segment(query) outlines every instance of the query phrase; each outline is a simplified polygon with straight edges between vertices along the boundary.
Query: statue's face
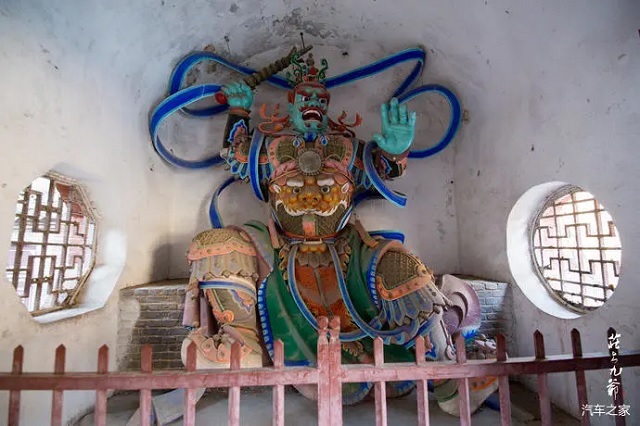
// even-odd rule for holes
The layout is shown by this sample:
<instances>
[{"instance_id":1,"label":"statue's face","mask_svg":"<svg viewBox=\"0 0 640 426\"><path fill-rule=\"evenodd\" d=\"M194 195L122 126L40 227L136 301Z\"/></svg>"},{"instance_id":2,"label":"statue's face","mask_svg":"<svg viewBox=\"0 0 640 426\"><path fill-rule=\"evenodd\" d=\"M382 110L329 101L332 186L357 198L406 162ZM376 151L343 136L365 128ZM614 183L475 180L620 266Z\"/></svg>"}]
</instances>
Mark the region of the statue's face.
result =
<instances>
[{"instance_id":1,"label":"statue's face","mask_svg":"<svg viewBox=\"0 0 640 426\"><path fill-rule=\"evenodd\" d=\"M343 219L349 211L353 189L353 185L349 179L341 174L325 169L317 175L311 176L296 172L275 179L270 186L270 198L271 206L282 228L291 234L309 237L319 237L337 232L343 223Z\"/></svg>"},{"instance_id":2,"label":"statue's face","mask_svg":"<svg viewBox=\"0 0 640 426\"><path fill-rule=\"evenodd\" d=\"M302 133L317 133L322 132L327 129L328 124L327 111L330 97L326 88L322 85L318 83L309 82L300 84L293 90L293 96L289 105L289 111L291 120L295 129Z\"/></svg>"}]
</instances>

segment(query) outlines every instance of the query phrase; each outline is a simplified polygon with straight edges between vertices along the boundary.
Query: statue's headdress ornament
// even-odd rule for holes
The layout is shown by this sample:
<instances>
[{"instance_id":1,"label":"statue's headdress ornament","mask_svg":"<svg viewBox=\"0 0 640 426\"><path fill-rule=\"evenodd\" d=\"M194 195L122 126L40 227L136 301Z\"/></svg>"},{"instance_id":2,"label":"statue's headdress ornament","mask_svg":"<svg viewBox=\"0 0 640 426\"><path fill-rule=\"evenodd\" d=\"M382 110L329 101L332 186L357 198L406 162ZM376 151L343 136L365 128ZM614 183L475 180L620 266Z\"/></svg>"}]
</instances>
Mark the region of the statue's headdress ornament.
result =
<instances>
[{"instance_id":1,"label":"statue's headdress ornament","mask_svg":"<svg viewBox=\"0 0 640 426\"><path fill-rule=\"evenodd\" d=\"M294 87L301 83L308 82L314 82L324 84L326 77L325 72L328 68L328 64L327 60L323 58L321 61L321 65L320 69L316 68L314 59L312 54L310 52L305 62L299 53L294 53L291 58L291 62L292 72L287 72L286 76L291 86Z\"/></svg>"}]
</instances>

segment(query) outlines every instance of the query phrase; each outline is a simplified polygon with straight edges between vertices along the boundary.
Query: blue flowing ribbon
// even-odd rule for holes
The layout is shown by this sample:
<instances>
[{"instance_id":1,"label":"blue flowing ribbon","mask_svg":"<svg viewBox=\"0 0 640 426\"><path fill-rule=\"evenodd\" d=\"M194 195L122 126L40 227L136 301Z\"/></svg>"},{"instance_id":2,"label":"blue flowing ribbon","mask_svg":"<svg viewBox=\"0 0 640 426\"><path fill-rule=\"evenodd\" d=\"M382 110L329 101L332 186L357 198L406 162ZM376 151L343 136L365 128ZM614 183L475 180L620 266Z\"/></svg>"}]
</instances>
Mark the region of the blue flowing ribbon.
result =
<instances>
[{"instance_id":1,"label":"blue flowing ribbon","mask_svg":"<svg viewBox=\"0 0 640 426\"><path fill-rule=\"evenodd\" d=\"M199 169L218 165L224 162L219 154L200 160L188 160L179 157L164 146L158 135L158 130L162 122L177 111L193 117L212 117L223 113L228 110L228 105L218 105L196 109L188 106L198 101L212 97L223 87L216 84L204 84L182 88L190 70L201 62L211 61L244 75L251 75L258 70L233 63L214 53L208 52L195 52L183 58L173 70L168 87L168 95L152 112L149 123L149 130L154 148L163 159L174 166L190 169ZM340 87L383 72L407 62L416 62L408 75L398 86L391 97L396 97L401 105L425 93L437 93L446 99L450 107L450 119L448 128L438 143L429 148L410 150L409 158L426 158L436 154L446 148L452 141L460 126L461 114L460 102L452 91L442 86L433 84L425 85L409 90L422 74L426 60L426 52L420 48L409 48L367 65L327 79L324 84L328 89ZM384 198L399 206L406 204L406 197L388 189L375 173L372 179L374 186ZM265 82L278 88L290 90L290 85L286 79L278 75L272 75ZM260 200L266 199L259 189L259 182L253 182L258 177L256 164L252 164L250 178L254 191ZM211 217L218 213L212 201ZM230 184L227 180L215 194ZM254 152L253 161L255 162L258 152Z\"/></svg>"},{"instance_id":2,"label":"blue flowing ribbon","mask_svg":"<svg viewBox=\"0 0 640 426\"><path fill-rule=\"evenodd\" d=\"M399 207L405 207L407 199L405 195L390 189L385 185L383 179L379 176L374 164L373 154L373 150L377 147L377 143L374 141L370 141L365 146L363 154L363 159L365 170L374 187L378 192L382 196L393 204Z\"/></svg>"},{"instance_id":3,"label":"blue flowing ribbon","mask_svg":"<svg viewBox=\"0 0 640 426\"><path fill-rule=\"evenodd\" d=\"M218 209L217 202L220 194L229 186L235 182L240 180L236 176L232 176L227 179L217 188L212 197L209 209L209 217L213 228L223 228L224 226L221 216Z\"/></svg>"}]
</instances>

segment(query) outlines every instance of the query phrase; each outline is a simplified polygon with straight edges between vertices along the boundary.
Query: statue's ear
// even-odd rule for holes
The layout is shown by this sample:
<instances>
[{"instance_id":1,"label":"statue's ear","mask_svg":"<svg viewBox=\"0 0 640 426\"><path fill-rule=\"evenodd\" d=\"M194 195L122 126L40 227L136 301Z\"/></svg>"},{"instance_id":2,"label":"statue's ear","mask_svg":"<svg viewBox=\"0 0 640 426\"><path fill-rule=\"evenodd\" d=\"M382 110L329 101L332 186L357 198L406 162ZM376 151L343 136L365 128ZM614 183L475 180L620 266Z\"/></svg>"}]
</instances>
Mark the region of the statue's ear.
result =
<instances>
[{"instance_id":1,"label":"statue's ear","mask_svg":"<svg viewBox=\"0 0 640 426\"><path fill-rule=\"evenodd\" d=\"M289 104L293 104L295 97L295 96L293 91L289 91L288 94L288 100Z\"/></svg>"}]
</instances>

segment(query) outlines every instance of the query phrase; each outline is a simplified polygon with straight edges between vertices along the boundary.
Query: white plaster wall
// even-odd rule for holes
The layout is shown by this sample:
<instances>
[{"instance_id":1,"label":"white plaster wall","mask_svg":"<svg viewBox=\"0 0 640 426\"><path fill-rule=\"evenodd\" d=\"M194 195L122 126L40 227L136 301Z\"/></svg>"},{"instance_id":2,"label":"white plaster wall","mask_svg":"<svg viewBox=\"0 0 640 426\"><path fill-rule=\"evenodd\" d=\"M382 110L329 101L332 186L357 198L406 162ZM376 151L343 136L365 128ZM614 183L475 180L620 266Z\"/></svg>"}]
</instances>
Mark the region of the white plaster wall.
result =
<instances>
[{"instance_id":1,"label":"white plaster wall","mask_svg":"<svg viewBox=\"0 0 640 426\"><path fill-rule=\"evenodd\" d=\"M184 2L168 0L130 2L7 0L0 3L0 126L0 241L9 241L17 192L38 176L51 168L79 179L86 186L102 217L100 257L83 306L90 308L104 304L106 295L111 293L104 307L80 316L47 324L36 323L21 305L8 281L0 276L0 309L4 314L0 327L0 370L8 371L13 348L20 343L26 348L25 371L51 370L55 346L63 342L67 347L67 369L86 372L95 369L97 348L105 343L111 346L110 361L115 368L117 293L113 289L186 274L184 251L194 233L208 226L206 210L212 190L227 175L223 170L179 171L165 165L152 150L147 131L149 109L162 98L171 68L182 55L211 43L226 52L223 35L229 35L229 57L258 65L273 59L305 30L308 42L328 46L317 54L334 60L332 71L348 69L400 49L430 41L419 17L413 16L413 30L398 31L406 20L404 12L374 4L371 10L329 1L314 6L313 2L203 1ZM414 179L405 179L393 185L409 194L411 209L402 211L386 206L363 208L361 215L367 226L411 230L422 224L424 236L410 236L409 245L438 271L449 272L457 269L457 239L452 187L454 149L410 169ZM333 104L340 109L340 102L364 114L368 126L363 138L378 130L377 106L388 93L381 86L359 86L351 93L371 95L365 102L350 102L346 93ZM252 199L247 186L223 195L223 216L238 219L266 217L258 203ZM49 393L23 393L21 418L24 424L47 424L50 411ZM216 123L202 123L181 131L197 136L187 154L199 155L218 146L220 134ZM94 394L89 392L70 392L65 395L64 419L73 418L93 405ZM7 393L0 394L0 424L6 420ZM437 101L414 107L423 116ZM385 21L377 35L374 31L390 11L393 24ZM419 136L439 128L419 128ZM447 77L427 81L449 83ZM0 249L0 263L7 261ZM384 78L398 80L398 74Z\"/></svg>"},{"instance_id":2,"label":"white plaster wall","mask_svg":"<svg viewBox=\"0 0 640 426\"><path fill-rule=\"evenodd\" d=\"M147 77L155 72L153 64L140 60L142 47L130 41L123 30L129 26L116 10L103 8L97 4L70 2L4 2L0 3L0 147L0 246L0 265L6 263L17 194L36 177L51 169L75 177L85 185L101 217L97 265L83 301L85 307L99 307L113 288L150 281L154 277L164 277L157 265L166 263L166 253L158 253L158 248L166 238L169 212L166 207L171 176L157 160L146 139L146 114L149 106L165 82ZM108 300L105 307L80 316L48 324L39 324L32 319L5 278L0 273L0 371L10 370L13 347L21 343L25 348L25 371L52 371L55 346L63 343L67 348L67 370L95 371L98 347L106 343L111 347L110 362L114 369L117 325L117 290ZM26 392L22 400L22 424L33 425L49 424L50 392ZM93 392L70 392L65 395L64 418L69 419L91 406L96 398ZM0 394L0 425L6 422L7 392Z\"/></svg>"},{"instance_id":3,"label":"white plaster wall","mask_svg":"<svg viewBox=\"0 0 640 426\"><path fill-rule=\"evenodd\" d=\"M504 231L509 210L520 194L536 183L560 179L585 187L599 196L617 219L626 253L637 252L638 223L632 219L640 201L632 186L638 175L633 155L638 134L638 10L635 1L545 1L515 3L505 0L465 1L302 1L262 2L257 0L211 1L146 0L134 2L7 0L0 2L0 123L0 240L9 241L15 196L33 178L53 167L84 180L104 218L104 228L111 231L99 266L121 268L123 251L126 259L122 272L110 285L120 287L186 274L183 254L192 235L208 226L206 211L212 190L227 175L223 170L179 171L164 165L151 148L147 133L148 109L162 98L171 68L182 55L209 44L227 53L226 34L231 58L253 64L274 59L305 30L307 42L327 47L316 54L332 59L332 73L416 44L424 45L430 53L424 82L441 83L457 91L471 118L451 148L435 158L409 164L408 177L393 184L410 196L405 211L378 203L361 209L362 220L370 227L398 227L411 233L407 244L439 272L462 271L509 281ZM27 347L27 370L51 368L54 347L61 342L69 346L68 367L77 370L93 370L97 347L104 343L115 345L117 291L112 294L105 308L74 319L38 326L22 308L8 283L0 277L0 308L4 314L0 329L0 369L8 370L11 349L20 342ZM568 337L560 338L558 331L575 326L588 331L584 349L601 349L601 336L608 325L619 325L627 346L640 346L634 312L638 292L633 292L635 265L626 261L619 289L608 307L582 320L563 323L541 315L516 292L513 306L519 313L518 330L528 334L537 326L547 333L549 352L567 348ZM185 126L179 121L163 131L191 137L192 145L181 151L195 157L219 145L219 124L204 122ZM222 198L224 216L231 224L266 216L246 187L230 189ZM364 106L346 96L331 105L365 113L364 138L377 129L377 104L385 89L382 84L357 86L353 93L367 97ZM42 393L23 398L23 421L27 424L46 424L50 402ZM91 393L71 393L66 396L65 417L69 419L93 403ZM570 402L559 380L552 383L556 400ZM637 375L628 386L631 398L638 401ZM5 420L6 395L0 396L0 422ZM421 102L413 107L424 116L431 106ZM527 340L521 340L518 347L525 354L532 350ZM437 130L437 124L418 130L421 135ZM602 379L589 387L601 392Z\"/></svg>"},{"instance_id":4,"label":"white plaster wall","mask_svg":"<svg viewBox=\"0 0 640 426\"><path fill-rule=\"evenodd\" d=\"M634 258L640 247L640 225L637 214L640 204L637 186L640 174L637 162L640 133L640 35L638 31L640 4L634 1L590 2L522 2L508 6L489 29L472 28L467 41L477 43L479 53L472 68L481 86L466 85L462 88L471 120L458 144L455 161L456 201L459 231L460 263L463 271L495 279L513 282L506 256L506 223L511 208L525 191L538 184L551 181L569 182L592 192L612 214L621 235L623 247L622 274L615 294L603 308L575 320L557 319L535 308L516 286L514 294L515 325L518 355L533 355L532 331L539 329L545 336L547 353L571 353L570 329L580 329L585 352L606 351L606 329L613 325L622 335L622 346L631 349L640 347L638 274L640 267ZM548 381L553 401L578 415L573 375L552 375ZM606 393L607 372L587 373L591 403L609 404L610 399ZM640 370L628 368L624 372L626 399L632 406L640 399ZM594 416L591 421L605 421Z\"/></svg>"}]
</instances>

